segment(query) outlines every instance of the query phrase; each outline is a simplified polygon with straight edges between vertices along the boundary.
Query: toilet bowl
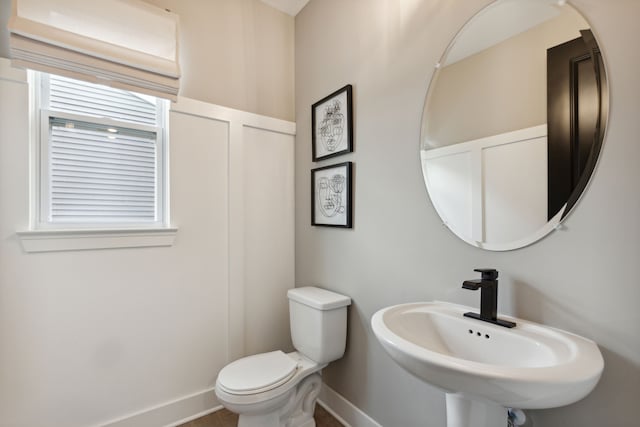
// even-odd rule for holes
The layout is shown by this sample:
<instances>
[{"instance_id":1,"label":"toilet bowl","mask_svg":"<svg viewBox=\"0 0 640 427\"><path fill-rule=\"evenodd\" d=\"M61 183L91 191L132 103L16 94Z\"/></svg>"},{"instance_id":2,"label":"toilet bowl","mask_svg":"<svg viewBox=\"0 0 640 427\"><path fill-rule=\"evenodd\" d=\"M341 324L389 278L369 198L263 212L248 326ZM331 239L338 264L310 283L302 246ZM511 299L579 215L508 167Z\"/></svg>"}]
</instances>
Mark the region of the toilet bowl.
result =
<instances>
[{"instance_id":1,"label":"toilet bowl","mask_svg":"<svg viewBox=\"0 0 640 427\"><path fill-rule=\"evenodd\" d=\"M313 413L321 385L320 371L332 361L343 356L346 343L346 308L351 302L350 298L330 291L314 287L295 288L288 291L292 340L296 351L287 354L281 351L275 351L244 357L229 364L220 371L215 388L218 399L226 408L239 415L238 427L315 427Z\"/></svg>"},{"instance_id":2,"label":"toilet bowl","mask_svg":"<svg viewBox=\"0 0 640 427\"><path fill-rule=\"evenodd\" d=\"M216 384L216 393L220 402L229 410L239 414L243 418L238 427L296 426L313 427L313 423L285 424L280 419L287 420L296 414L300 422L304 415L308 415L307 419L312 419L316 399L320 390L321 380L317 373L328 364L319 364L308 359L297 352L286 354L282 350L246 357L228 365L220 372Z\"/></svg>"}]
</instances>

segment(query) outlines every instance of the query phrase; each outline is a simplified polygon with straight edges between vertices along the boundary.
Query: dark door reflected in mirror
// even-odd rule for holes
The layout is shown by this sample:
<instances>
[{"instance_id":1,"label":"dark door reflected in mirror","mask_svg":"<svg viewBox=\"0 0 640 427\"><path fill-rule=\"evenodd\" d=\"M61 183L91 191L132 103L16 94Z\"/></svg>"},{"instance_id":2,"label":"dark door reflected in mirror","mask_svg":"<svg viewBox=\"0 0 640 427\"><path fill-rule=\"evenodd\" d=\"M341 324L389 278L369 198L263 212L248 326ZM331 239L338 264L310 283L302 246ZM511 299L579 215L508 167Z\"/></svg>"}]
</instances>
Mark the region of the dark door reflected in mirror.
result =
<instances>
[{"instance_id":1,"label":"dark door reflected in mirror","mask_svg":"<svg viewBox=\"0 0 640 427\"><path fill-rule=\"evenodd\" d=\"M548 137L548 219L553 218L566 203L565 215L577 201L577 197L571 197L574 193L578 196L582 192L593 169L601 146L603 134L601 130L607 116L607 105L601 101L609 97L600 95L607 90L606 76L602 72L603 68L602 57L591 30L582 30L580 37L550 48L547 52L547 115Z\"/></svg>"},{"instance_id":2,"label":"dark door reflected in mirror","mask_svg":"<svg viewBox=\"0 0 640 427\"><path fill-rule=\"evenodd\" d=\"M433 204L443 221L458 237L475 246L491 250L511 250L531 244L552 231L568 214L584 191L596 165L603 139L608 111L608 93L605 69L600 50L588 22L576 9L564 2L544 0L498 0L482 10L465 25L447 49L432 79L424 108L420 150L424 179Z\"/></svg>"}]
</instances>

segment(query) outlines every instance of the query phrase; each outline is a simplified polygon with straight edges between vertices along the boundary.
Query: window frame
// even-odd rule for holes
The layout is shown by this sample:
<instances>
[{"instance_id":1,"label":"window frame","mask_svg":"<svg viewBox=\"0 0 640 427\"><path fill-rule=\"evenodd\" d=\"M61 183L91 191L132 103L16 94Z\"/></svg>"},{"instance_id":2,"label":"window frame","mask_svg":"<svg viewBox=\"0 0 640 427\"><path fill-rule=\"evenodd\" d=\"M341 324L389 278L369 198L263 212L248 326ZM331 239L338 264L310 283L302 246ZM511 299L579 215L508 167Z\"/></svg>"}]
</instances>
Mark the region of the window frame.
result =
<instances>
[{"instance_id":1,"label":"window frame","mask_svg":"<svg viewBox=\"0 0 640 427\"><path fill-rule=\"evenodd\" d=\"M35 197L31 199L34 203L32 213L31 230L81 230L85 229L98 230L159 229L169 228L168 177L168 121L169 101L156 97L156 112L157 122L156 126L139 123L127 122L105 117L92 116L53 110L49 109L49 74L30 70L30 85L33 89L31 110L34 118L34 151L35 157L33 174ZM50 160L51 134L50 118L59 118L100 125L152 132L156 134L155 167L155 221L51 221L51 196L50 180L51 164Z\"/></svg>"},{"instance_id":2,"label":"window frame","mask_svg":"<svg viewBox=\"0 0 640 427\"><path fill-rule=\"evenodd\" d=\"M41 221L41 172L42 124L40 110L42 91L40 73L32 70L27 70L25 82L28 88L29 116L29 172L28 225L26 229L15 231L25 253L134 248L167 247L173 246L179 229L172 225L170 217L169 156L169 116L171 103L167 100L159 99L164 106L162 133L163 145L156 160L162 169L162 190L156 185L156 191L161 191L157 204L157 209L161 209L162 217L154 224L146 223L140 227L132 223L84 224L80 227L71 228L71 224L50 223L45 225ZM48 133L48 123L45 129Z\"/></svg>"}]
</instances>

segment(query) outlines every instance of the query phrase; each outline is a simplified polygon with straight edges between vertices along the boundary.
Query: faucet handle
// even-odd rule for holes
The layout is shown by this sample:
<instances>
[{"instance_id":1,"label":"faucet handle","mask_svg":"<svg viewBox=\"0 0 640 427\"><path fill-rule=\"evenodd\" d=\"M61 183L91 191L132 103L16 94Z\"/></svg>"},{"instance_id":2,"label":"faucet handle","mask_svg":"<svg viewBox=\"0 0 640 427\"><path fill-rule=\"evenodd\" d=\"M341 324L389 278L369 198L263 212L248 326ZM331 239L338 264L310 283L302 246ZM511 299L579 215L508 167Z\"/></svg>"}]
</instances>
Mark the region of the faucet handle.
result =
<instances>
[{"instance_id":1,"label":"faucet handle","mask_svg":"<svg viewBox=\"0 0 640 427\"><path fill-rule=\"evenodd\" d=\"M496 269L488 268L477 268L479 269L474 269L475 272L480 272L481 274L481 279L484 280L495 280L497 279L499 274L497 270Z\"/></svg>"}]
</instances>

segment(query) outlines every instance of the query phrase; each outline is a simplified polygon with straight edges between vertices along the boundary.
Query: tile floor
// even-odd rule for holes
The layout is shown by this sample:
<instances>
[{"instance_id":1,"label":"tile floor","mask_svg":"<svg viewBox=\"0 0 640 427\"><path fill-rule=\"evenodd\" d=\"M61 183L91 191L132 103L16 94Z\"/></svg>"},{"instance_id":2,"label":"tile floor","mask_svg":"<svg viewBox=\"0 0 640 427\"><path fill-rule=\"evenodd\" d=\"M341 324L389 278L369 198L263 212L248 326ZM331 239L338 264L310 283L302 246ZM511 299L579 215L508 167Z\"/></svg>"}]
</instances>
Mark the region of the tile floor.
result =
<instances>
[{"instance_id":1,"label":"tile floor","mask_svg":"<svg viewBox=\"0 0 640 427\"><path fill-rule=\"evenodd\" d=\"M181 425L180 427L237 427L238 416L225 409L223 409ZM316 405L314 416L316 423L316 427L343 427L343 425L339 422L320 405Z\"/></svg>"}]
</instances>

